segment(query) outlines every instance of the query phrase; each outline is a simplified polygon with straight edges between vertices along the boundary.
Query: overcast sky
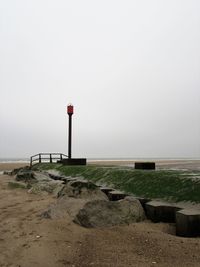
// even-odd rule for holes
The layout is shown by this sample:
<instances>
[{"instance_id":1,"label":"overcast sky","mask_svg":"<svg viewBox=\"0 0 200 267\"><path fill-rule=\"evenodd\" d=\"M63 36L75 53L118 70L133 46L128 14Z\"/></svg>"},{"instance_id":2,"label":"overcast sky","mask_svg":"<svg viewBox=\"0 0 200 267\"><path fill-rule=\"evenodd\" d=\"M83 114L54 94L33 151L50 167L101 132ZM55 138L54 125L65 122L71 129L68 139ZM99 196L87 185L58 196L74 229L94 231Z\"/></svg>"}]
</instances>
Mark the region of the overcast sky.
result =
<instances>
[{"instance_id":1,"label":"overcast sky","mask_svg":"<svg viewBox=\"0 0 200 267\"><path fill-rule=\"evenodd\" d=\"M0 157L28 157L39 152L67 152L67 122L66 105L71 102L75 107L73 118L73 157L133 157L200 157L200 0L194 0L104 0L98 1L90 0L1 0L0 5Z\"/></svg>"}]
</instances>

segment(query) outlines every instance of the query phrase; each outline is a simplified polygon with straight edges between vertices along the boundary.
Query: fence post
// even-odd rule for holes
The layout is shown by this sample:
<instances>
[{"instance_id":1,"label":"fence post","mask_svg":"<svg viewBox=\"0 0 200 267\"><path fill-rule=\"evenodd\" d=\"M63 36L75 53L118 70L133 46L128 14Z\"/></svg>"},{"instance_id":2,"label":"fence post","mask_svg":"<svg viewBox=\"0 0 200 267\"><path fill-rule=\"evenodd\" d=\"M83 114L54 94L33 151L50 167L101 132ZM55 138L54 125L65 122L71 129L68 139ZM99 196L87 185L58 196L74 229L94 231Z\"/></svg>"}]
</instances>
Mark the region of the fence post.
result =
<instances>
[{"instance_id":1,"label":"fence post","mask_svg":"<svg viewBox=\"0 0 200 267\"><path fill-rule=\"evenodd\" d=\"M50 152L50 163L52 163L52 154Z\"/></svg>"},{"instance_id":2,"label":"fence post","mask_svg":"<svg viewBox=\"0 0 200 267\"><path fill-rule=\"evenodd\" d=\"M60 154L60 160L62 160L62 154Z\"/></svg>"},{"instance_id":3,"label":"fence post","mask_svg":"<svg viewBox=\"0 0 200 267\"><path fill-rule=\"evenodd\" d=\"M41 154L39 154L39 163L41 163Z\"/></svg>"}]
</instances>

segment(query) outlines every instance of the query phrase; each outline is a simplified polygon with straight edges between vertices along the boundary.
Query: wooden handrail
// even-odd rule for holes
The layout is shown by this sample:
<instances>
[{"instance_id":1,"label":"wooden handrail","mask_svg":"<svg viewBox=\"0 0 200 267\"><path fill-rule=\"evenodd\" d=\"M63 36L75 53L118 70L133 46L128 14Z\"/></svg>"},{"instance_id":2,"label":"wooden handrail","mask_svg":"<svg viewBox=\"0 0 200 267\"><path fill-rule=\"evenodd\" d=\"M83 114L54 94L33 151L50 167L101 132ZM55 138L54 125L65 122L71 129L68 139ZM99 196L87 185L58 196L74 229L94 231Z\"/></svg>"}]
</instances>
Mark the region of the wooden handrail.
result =
<instances>
[{"instance_id":1,"label":"wooden handrail","mask_svg":"<svg viewBox=\"0 0 200 267\"><path fill-rule=\"evenodd\" d=\"M62 153L39 153L30 157L30 164L31 168L33 166L33 162L34 162L42 163L43 160L45 160L45 163L47 159L51 164L53 161L54 160L62 160L64 158L68 158L68 156ZM44 156L49 156L47 157L42 157Z\"/></svg>"}]
</instances>

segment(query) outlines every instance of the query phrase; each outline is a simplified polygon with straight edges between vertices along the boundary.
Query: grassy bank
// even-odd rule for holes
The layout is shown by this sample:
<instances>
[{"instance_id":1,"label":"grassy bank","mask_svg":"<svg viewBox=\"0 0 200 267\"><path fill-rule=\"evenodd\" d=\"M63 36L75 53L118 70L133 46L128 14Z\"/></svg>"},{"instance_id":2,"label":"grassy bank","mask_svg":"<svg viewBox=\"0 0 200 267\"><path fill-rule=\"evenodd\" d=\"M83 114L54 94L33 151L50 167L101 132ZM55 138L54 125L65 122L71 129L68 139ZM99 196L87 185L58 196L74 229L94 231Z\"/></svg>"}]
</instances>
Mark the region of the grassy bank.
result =
<instances>
[{"instance_id":1,"label":"grassy bank","mask_svg":"<svg viewBox=\"0 0 200 267\"><path fill-rule=\"evenodd\" d=\"M44 170L55 169L59 171L63 175L76 177L77 176L81 176L93 182L113 187L114 188L139 196L169 200L174 201L190 201L200 203L200 179L194 177L196 176L200 176L200 172L191 173L191 172L182 171L160 170L152 171L134 170L133 168L123 167L113 167L91 166L64 166L57 164L40 164L42 165L37 165L37 167Z\"/></svg>"}]
</instances>

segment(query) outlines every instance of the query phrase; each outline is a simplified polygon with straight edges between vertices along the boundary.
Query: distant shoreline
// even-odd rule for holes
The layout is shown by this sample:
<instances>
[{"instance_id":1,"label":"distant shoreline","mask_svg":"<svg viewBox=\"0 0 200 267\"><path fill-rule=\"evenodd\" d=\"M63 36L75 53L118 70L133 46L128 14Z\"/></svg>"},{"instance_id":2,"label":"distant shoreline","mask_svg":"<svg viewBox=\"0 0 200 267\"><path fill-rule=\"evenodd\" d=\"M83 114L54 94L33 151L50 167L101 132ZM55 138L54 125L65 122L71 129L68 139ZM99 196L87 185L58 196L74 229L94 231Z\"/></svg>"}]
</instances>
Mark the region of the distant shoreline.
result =
<instances>
[{"instance_id":1,"label":"distant shoreline","mask_svg":"<svg viewBox=\"0 0 200 267\"><path fill-rule=\"evenodd\" d=\"M181 170L179 169L189 170L200 171L200 159L148 159L99 159L90 159L87 161L89 166L90 165L107 166L113 165L111 166L121 166L134 167L134 163L137 161L154 161L156 164L157 169L166 169L177 170L175 169ZM25 166L29 166L30 162L27 160L13 160L9 159L11 160L3 161L0 160L0 171L12 170L16 168L24 167Z\"/></svg>"},{"instance_id":2,"label":"distant shoreline","mask_svg":"<svg viewBox=\"0 0 200 267\"><path fill-rule=\"evenodd\" d=\"M182 161L200 161L200 158L87 158L87 160L89 163L96 162L127 162L144 161L148 161L163 162ZM0 164L3 163L29 163L31 159L27 158L0 158Z\"/></svg>"}]
</instances>

